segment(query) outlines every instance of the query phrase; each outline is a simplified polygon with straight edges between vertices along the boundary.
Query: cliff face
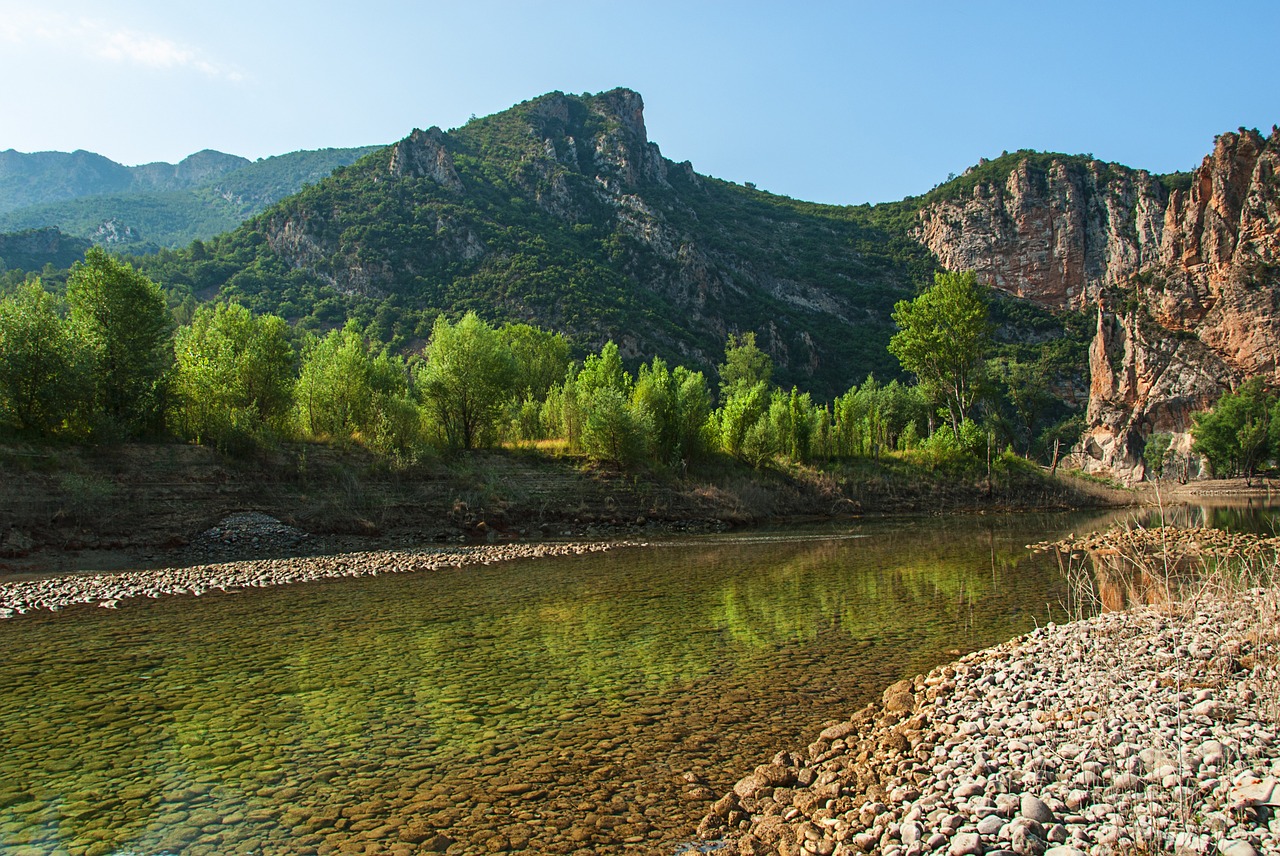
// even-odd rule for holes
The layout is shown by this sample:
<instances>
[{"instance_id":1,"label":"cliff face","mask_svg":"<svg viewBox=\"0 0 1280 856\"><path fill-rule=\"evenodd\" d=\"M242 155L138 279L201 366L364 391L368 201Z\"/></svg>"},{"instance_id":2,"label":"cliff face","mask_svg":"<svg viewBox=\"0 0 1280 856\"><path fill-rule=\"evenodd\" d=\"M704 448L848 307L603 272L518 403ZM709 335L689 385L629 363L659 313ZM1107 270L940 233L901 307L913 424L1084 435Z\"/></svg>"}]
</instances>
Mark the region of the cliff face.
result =
<instances>
[{"instance_id":1,"label":"cliff face","mask_svg":"<svg viewBox=\"0 0 1280 856\"><path fill-rule=\"evenodd\" d=\"M1025 157L1002 181L971 181L964 191L922 206L917 236L949 269L973 269L999 289L1055 309L1090 309L1098 314L1097 330L1091 349L1091 384L1087 431L1078 451L1082 466L1132 480L1142 477L1141 453L1147 436L1154 431L1174 433L1176 449L1189 450L1190 415L1245 378L1260 375L1280 379L1280 130L1265 138L1253 130L1221 135L1188 184L1167 191L1160 181L1144 172L1078 158L1055 158L1044 164Z\"/></svg>"},{"instance_id":2,"label":"cliff face","mask_svg":"<svg viewBox=\"0 0 1280 856\"><path fill-rule=\"evenodd\" d=\"M1003 291L1055 309L1076 308L1092 304L1105 287L1123 283L1158 257L1166 204L1163 186L1145 172L1125 170L1097 162L1053 160L1044 171L1023 159L1001 184L979 182L968 196L938 202L921 209L919 237L949 270L975 270L979 277Z\"/></svg>"}]
</instances>

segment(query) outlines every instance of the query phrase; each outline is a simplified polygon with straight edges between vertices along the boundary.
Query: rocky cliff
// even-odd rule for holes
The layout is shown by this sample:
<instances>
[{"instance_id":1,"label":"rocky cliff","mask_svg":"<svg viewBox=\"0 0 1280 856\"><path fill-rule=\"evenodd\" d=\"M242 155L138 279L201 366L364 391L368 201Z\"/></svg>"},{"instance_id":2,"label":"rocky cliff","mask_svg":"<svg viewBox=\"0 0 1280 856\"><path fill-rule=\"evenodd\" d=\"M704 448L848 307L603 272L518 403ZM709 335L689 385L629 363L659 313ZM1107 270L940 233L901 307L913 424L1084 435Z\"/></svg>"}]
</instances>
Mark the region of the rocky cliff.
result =
<instances>
[{"instance_id":1,"label":"rocky cliff","mask_svg":"<svg viewBox=\"0 0 1280 856\"><path fill-rule=\"evenodd\" d=\"M1082 466L1130 480L1141 478L1144 441L1154 431L1174 433L1176 449L1189 450L1190 416L1247 377L1261 375L1280 380L1280 130L1267 137L1244 129L1217 137L1213 151L1190 176L1155 177L1147 173L1086 158L1018 153L984 165L923 199L916 236L949 269L973 269L999 289L1054 309L1088 309L1098 315L1090 354L1091 385L1086 434L1077 452Z\"/></svg>"}]
</instances>

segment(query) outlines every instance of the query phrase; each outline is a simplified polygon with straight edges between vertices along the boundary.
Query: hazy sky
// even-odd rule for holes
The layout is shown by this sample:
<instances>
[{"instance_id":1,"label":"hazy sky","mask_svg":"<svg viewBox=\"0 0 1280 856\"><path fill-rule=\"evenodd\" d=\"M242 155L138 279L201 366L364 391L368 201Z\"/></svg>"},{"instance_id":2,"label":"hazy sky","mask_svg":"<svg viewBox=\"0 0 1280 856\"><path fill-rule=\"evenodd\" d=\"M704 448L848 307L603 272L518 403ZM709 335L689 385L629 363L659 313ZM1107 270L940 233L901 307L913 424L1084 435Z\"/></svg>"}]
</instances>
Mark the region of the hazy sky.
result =
<instances>
[{"instance_id":1,"label":"hazy sky","mask_svg":"<svg viewBox=\"0 0 1280 856\"><path fill-rule=\"evenodd\" d=\"M1275 66L1280 7L1278 0L1112 2L923 2L575 2L270 2L0 2L0 150L93 150L125 164L176 160L205 147L254 158L300 149L391 143L417 127L453 127L552 90L576 93L628 86L644 95L649 135L671 159L692 161L697 171L803 199L839 204L890 200L921 192L978 161L1018 147L1081 153L1159 172L1196 167L1220 131L1280 124L1280 75Z\"/></svg>"}]
</instances>

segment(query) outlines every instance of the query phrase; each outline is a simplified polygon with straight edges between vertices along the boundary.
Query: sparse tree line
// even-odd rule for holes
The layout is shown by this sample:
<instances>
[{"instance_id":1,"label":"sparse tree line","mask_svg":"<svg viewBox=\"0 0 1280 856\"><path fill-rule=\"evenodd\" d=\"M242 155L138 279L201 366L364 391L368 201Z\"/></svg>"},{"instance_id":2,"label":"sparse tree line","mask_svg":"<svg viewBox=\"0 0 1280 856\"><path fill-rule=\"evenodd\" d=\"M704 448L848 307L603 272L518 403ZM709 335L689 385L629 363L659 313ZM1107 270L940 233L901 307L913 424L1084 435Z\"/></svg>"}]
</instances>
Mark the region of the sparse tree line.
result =
<instances>
[{"instance_id":1,"label":"sparse tree line","mask_svg":"<svg viewBox=\"0 0 1280 856\"><path fill-rule=\"evenodd\" d=\"M970 274L942 274L919 298L899 303L894 317L901 329L889 347L919 382L913 385L868 378L828 404L813 401L809 393L774 385L772 362L750 333L729 337L715 392L704 374L654 358L631 374L613 342L577 363L564 336L525 324L491 325L471 313L456 321L439 316L423 351L406 359L348 325L321 336L297 331L277 316L253 314L238 304L201 304L186 324L175 328L159 287L127 264L93 248L68 276L65 299L50 293L35 279L0 300L0 429L15 436L105 440L171 436L239 454L291 438L361 443L382 454L408 461L430 449L469 450L507 444L553 443L598 460L625 466L647 463L679 469L716 452L759 466L780 460L800 462L870 456L917 448L935 454L983 455L1009 446L1026 455L1048 435L1036 436L1048 398L1045 379L1023 363L989 360L991 333L985 292Z\"/></svg>"}]
</instances>

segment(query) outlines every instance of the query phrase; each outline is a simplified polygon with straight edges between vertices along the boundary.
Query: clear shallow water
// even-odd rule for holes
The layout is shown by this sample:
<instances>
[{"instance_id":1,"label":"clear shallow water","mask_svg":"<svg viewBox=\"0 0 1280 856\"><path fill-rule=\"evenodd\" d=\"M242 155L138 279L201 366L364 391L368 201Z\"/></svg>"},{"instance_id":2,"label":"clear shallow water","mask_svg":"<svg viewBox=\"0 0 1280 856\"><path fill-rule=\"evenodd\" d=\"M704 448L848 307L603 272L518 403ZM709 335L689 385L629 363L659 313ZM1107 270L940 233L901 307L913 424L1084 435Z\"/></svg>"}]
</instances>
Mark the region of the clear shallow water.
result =
<instances>
[{"instance_id":1,"label":"clear shallow water","mask_svg":"<svg viewBox=\"0 0 1280 856\"><path fill-rule=\"evenodd\" d=\"M243 854L475 852L669 852L690 835L710 800L780 748L801 749L823 723L846 717L893 681L1026 631L1058 610L1065 597L1055 561L1028 553L1022 545L1086 528L1084 517L1024 517L907 521L699 540L565 559L293 586L238 594L124 603L119 611L87 608L0 623L0 851L9 854Z\"/></svg>"}]
</instances>

